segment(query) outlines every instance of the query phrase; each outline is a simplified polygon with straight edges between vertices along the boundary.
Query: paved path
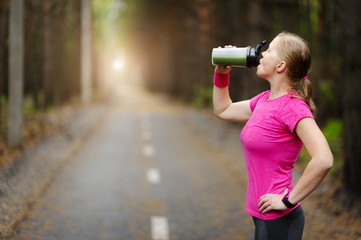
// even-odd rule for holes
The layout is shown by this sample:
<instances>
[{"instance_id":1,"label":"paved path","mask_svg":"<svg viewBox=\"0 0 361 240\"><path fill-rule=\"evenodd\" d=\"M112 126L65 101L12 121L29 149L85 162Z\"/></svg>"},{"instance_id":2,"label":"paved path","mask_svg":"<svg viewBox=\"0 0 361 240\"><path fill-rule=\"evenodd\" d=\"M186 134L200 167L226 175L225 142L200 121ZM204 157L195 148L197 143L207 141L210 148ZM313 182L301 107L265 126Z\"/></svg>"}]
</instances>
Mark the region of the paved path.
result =
<instances>
[{"instance_id":1,"label":"paved path","mask_svg":"<svg viewBox=\"0 0 361 240\"><path fill-rule=\"evenodd\" d=\"M139 90L126 88L121 91L118 99L113 101L107 114L78 154L63 167L45 193L35 202L22 222L17 226L15 239L98 239L155 239L159 240L172 239L186 240L211 239L253 239L253 224L251 218L244 213L245 204L246 178L238 136L237 127L222 125L209 114L191 110L160 96L155 97Z\"/></svg>"}]
</instances>

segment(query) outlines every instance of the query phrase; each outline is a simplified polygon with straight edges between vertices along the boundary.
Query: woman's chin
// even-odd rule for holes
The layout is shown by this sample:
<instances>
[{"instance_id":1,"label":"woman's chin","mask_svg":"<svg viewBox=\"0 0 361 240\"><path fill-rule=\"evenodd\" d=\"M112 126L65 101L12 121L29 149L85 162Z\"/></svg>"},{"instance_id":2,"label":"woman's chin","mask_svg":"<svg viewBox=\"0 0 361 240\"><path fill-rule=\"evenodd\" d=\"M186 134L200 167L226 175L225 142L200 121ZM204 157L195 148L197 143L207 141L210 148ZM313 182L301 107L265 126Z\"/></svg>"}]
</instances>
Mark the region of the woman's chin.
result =
<instances>
[{"instance_id":1,"label":"woman's chin","mask_svg":"<svg viewBox=\"0 0 361 240\"><path fill-rule=\"evenodd\" d=\"M256 75L259 77L262 77L262 73L259 67L257 67Z\"/></svg>"}]
</instances>

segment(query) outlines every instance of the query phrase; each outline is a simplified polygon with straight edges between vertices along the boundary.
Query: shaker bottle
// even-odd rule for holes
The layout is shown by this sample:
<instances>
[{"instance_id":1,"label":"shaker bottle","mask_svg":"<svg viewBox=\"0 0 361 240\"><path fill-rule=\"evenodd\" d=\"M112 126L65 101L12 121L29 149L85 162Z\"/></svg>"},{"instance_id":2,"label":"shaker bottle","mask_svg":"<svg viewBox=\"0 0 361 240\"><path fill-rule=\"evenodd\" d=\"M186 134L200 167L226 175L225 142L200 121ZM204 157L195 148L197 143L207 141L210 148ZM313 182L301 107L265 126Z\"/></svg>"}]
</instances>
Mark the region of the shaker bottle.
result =
<instances>
[{"instance_id":1,"label":"shaker bottle","mask_svg":"<svg viewBox=\"0 0 361 240\"><path fill-rule=\"evenodd\" d=\"M245 67L250 68L259 66L259 58L258 58L261 48L267 43L266 39L259 44L255 48L250 46L245 47L233 48L213 48L212 53L212 64L214 65L218 64L219 65L229 65L237 67Z\"/></svg>"}]
</instances>

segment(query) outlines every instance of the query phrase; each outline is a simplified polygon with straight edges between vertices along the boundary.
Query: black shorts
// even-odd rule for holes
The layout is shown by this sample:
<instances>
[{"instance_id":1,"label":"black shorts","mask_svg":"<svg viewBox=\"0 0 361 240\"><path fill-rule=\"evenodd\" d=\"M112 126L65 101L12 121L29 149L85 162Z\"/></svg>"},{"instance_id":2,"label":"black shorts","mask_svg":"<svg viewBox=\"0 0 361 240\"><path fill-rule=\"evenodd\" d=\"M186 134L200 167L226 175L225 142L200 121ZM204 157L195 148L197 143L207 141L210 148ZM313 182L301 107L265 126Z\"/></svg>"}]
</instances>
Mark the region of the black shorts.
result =
<instances>
[{"instance_id":1,"label":"black shorts","mask_svg":"<svg viewBox=\"0 0 361 240\"><path fill-rule=\"evenodd\" d=\"M303 232L305 221L304 213L302 207L300 206L295 209L286 215L280 218L272 220L264 220L254 217L253 216L253 220L255 225L255 233L254 240L301 240Z\"/></svg>"}]
</instances>

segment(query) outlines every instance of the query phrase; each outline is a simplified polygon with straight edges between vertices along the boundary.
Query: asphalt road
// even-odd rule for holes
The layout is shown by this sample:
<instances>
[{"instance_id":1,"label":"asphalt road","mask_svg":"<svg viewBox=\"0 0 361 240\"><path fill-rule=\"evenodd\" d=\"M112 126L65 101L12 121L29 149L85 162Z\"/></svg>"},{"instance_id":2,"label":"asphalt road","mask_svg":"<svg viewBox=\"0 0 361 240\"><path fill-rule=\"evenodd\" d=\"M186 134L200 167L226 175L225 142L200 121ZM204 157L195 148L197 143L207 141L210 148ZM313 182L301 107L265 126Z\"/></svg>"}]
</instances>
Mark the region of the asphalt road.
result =
<instances>
[{"instance_id":1,"label":"asphalt road","mask_svg":"<svg viewBox=\"0 0 361 240\"><path fill-rule=\"evenodd\" d=\"M126 239L146 240L153 239L162 240L171 239L188 240L215 239L230 240L253 239L253 224L251 218L245 214L245 197L246 185L241 148L233 129L229 130L235 138L233 152L226 151L231 147L222 144L222 139L229 141L227 130L219 130L217 120L160 96L154 96L135 89L123 88L118 97L109 105L110 111L75 157L64 166L42 196L34 202L27 215L17 227L15 239L72 239L76 240L87 239Z\"/></svg>"}]
</instances>

